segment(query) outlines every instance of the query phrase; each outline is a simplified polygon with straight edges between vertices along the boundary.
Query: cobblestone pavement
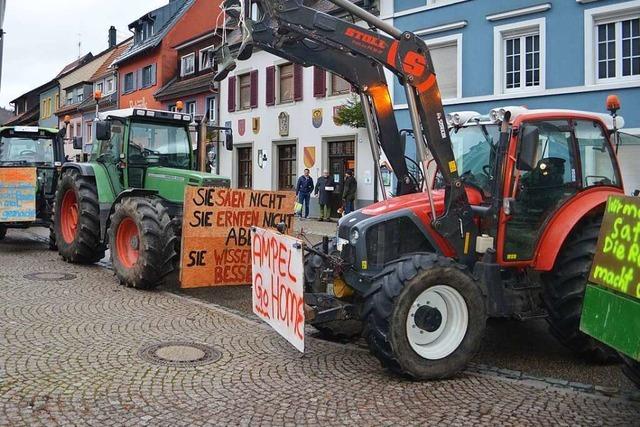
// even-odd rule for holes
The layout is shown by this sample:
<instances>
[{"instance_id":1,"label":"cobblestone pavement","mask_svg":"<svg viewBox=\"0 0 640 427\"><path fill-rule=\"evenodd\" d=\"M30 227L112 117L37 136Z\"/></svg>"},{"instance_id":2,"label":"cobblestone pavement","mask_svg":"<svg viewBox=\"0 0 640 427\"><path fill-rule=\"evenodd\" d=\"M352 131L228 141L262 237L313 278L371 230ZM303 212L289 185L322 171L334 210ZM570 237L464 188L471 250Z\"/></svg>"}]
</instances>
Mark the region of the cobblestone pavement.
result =
<instances>
[{"instance_id":1,"label":"cobblestone pavement","mask_svg":"<svg viewBox=\"0 0 640 427\"><path fill-rule=\"evenodd\" d=\"M633 425L640 415L640 402L578 392L543 384L517 374L512 381L485 372L491 369L479 365L451 380L419 383L406 381L382 372L377 361L360 348L309 339L305 356L299 353L265 325L220 308L164 292L143 292L119 287L109 271L99 266L74 266L62 263L55 253L43 250L41 243L25 241L14 244L10 240L0 246L0 425L77 424L104 425L282 425L286 424L369 425L434 424L479 425L511 424L518 425L576 424L581 425ZM138 353L147 345L183 341L214 346L221 354L219 361L196 367L165 366L143 360ZM55 279L54 273L72 274L67 280ZM38 277L24 278L31 273L49 273Z\"/></svg>"}]
</instances>

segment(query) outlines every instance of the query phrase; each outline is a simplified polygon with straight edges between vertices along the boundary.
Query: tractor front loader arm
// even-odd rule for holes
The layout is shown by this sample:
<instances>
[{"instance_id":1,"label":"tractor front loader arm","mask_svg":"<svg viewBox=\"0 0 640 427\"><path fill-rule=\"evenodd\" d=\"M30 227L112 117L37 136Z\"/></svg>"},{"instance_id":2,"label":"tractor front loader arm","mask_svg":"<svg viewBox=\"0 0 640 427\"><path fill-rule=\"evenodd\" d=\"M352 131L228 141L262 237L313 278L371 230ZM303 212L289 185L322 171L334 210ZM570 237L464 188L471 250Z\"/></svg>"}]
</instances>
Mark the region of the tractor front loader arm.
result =
<instances>
[{"instance_id":1,"label":"tractor front loader arm","mask_svg":"<svg viewBox=\"0 0 640 427\"><path fill-rule=\"evenodd\" d=\"M306 5L313 2L301 0L254 0L261 14L260 20L252 21L249 15L250 7L234 9L239 12L243 10L246 16L232 16L240 20L240 33L242 37L237 43L229 42L227 48L234 47L240 59L248 59L248 39L269 52L303 65L316 65L342 76L364 94L363 101L368 99L371 112L376 118L367 118L369 135L377 137L399 180L406 169L404 154L389 92L381 67L385 67L395 74L404 85L416 140L417 149L423 165L427 159L424 143L433 156L442 174L445 191L445 212L438 216L430 196L434 228L448 240L461 261L471 260L477 231L464 186L458 172L435 74L427 46L418 36L409 32L402 32L346 0L327 0L360 18L374 30L368 29L316 10ZM228 58L222 61L222 67L228 67ZM233 4L235 0L228 0L226 4Z\"/></svg>"}]
</instances>

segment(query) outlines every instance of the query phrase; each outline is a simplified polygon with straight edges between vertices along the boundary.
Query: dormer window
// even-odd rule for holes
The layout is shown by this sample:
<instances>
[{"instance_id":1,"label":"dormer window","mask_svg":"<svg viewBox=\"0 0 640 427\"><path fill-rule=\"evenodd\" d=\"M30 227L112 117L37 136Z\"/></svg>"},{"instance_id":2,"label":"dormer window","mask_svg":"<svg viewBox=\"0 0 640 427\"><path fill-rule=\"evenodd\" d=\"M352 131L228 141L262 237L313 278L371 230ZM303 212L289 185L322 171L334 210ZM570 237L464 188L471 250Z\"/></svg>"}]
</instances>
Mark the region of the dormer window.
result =
<instances>
[{"instance_id":1,"label":"dormer window","mask_svg":"<svg viewBox=\"0 0 640 427\"><path fill-rule=\"evenodd\" d=\"M187 76L195 73L195 53L190 54L182 57L181 60L181 76Z\"/></svg>"},{"instance_id":2,"label":"dormer window","mask_svg":"<svg viewBox=\"0 0 640 427\"><path fill-rule=\"evenodd\" d=\"M211 46L200 50L200 70L202 71L211 70L213 67L213 62L214 64L213 58L214 46Z\"/></svg>"},{"instance_id":3,"label":"dormer window","mask_svg":"<svg viewBox=\"0 0 640 427\"><path fill-rule=\"evenodd\" d=\"M155 33L154 23L151 21L146 21L141 24L138 28L137 32L138 38L139 41L142 42L154 35Z\"/></svg>"}]
</instances>

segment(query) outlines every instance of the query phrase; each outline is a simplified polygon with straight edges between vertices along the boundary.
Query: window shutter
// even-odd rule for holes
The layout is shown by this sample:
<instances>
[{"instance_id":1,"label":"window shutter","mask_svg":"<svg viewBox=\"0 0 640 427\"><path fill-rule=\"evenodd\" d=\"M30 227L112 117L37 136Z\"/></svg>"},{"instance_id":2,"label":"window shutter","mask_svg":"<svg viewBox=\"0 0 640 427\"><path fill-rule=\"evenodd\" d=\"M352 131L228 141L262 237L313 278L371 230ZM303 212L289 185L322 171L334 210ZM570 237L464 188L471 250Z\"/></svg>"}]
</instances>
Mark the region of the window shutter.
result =
<instances>
[{"instance_id":1,"label":"window shutter","mask_svg":"<svg viewBox=\"0 0 640 427\"><path fill-rule=\"evenodd\" d=\"M156 65L154 62L151 67L151 85L155 85L157 81L156 78Z\"/></svg>"},{"instance_id":2,"label":"window shutter","mask_svg":"<svg viewBox=\"0 0 640 427\"><path fill-rule=\"evenodd\" d=\"M259 71L255 70L250 73L251 84L251 88L250 107L253 108L257 108L258 106L258 72Z\"/></svg>"},{"instance_id":3,"label":"window shutter","mask_svg":"<svg viewBox=\"0 0 640 427\"><path fill-rule=\"evenodd\" d=\"M136 83L135 87L136 89L140 89L143 88L142 68L139 68L135 74L136 78Z\"/></svg>"},{"instance_id":4,"label":"window shutter","mask_svg":"<svg viewBox=\"0 0 640 427\"><path fill-rule=\"evenodd\" d=\"M266 68L266 105L271 106L275 105L275 77L276 73L275 66L270 66Z\"/></svg>"},{"instance_id":5,"label":"window shutter","mask_svg":"<svg viewBox=\"0 0 640 427\"><path fill-rule=\"evenodd\" d=\"M126 86L126 74L122 76L122 83L121 88L122 86L122 92L125 93L129 90L128 89Z\"/></svg>"},{"instance_id":6,"label":"window shutter","mask_svg":"<svg viewBox=\"0 0 640 427\"><path fill-rule=\"evenodd\" d=\"M325 70L319 67L314 67L314 97L318 98L322 98L326 96L327 79Z\"/></svg>"},{"instance_id":7,"label":"window shutter","mask_svg":"<svg viewBox=\"0 0 640 427\"><path fill-rule=\"evenodd\" d=\"M228 82L228 111L233 113L236 109L236 77L231 76L233 77L229 77Z\"/></svg>"},{"instance_id":8,"label":"window shutter","mask_svg":"<svg viewBox=\"0 0 640 427\"><path fill-rule=\"evenodd\" d=\"M302 66L298 64L294 64L294 101L301 101L303 98L303 72L304 70Z\"/></svg>"}]
</instances>

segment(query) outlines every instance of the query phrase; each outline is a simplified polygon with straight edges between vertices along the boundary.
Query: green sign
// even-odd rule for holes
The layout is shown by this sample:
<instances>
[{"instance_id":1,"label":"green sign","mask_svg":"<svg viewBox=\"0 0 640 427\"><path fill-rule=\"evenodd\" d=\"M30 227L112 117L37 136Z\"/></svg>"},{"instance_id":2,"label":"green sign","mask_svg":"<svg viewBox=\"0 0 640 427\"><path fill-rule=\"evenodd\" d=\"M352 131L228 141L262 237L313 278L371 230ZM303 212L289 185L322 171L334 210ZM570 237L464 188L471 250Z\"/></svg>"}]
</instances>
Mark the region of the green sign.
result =
<instances>
[{"instance_id":1,"label":"green sign","mask_svg":"<svg viewBox=\"0 0 640 427\"><path fill-rule=\"evenodd\" d=\"M636 197L610 196L608 201L599 237L589 281L635 298L640 299L640 198Z\"/></svg>"},{"instance_id":2,"label":"green sign","mask_svg":"<svg viewBox=\"0 0 640 427\"><path fill-rule=\"evenodd\" d=\"M580 328L585 333L635 360L640 360L640 197L611 196L608 200L598 241L595 255L583 303Z\"/></svg>"}]
</instances>

